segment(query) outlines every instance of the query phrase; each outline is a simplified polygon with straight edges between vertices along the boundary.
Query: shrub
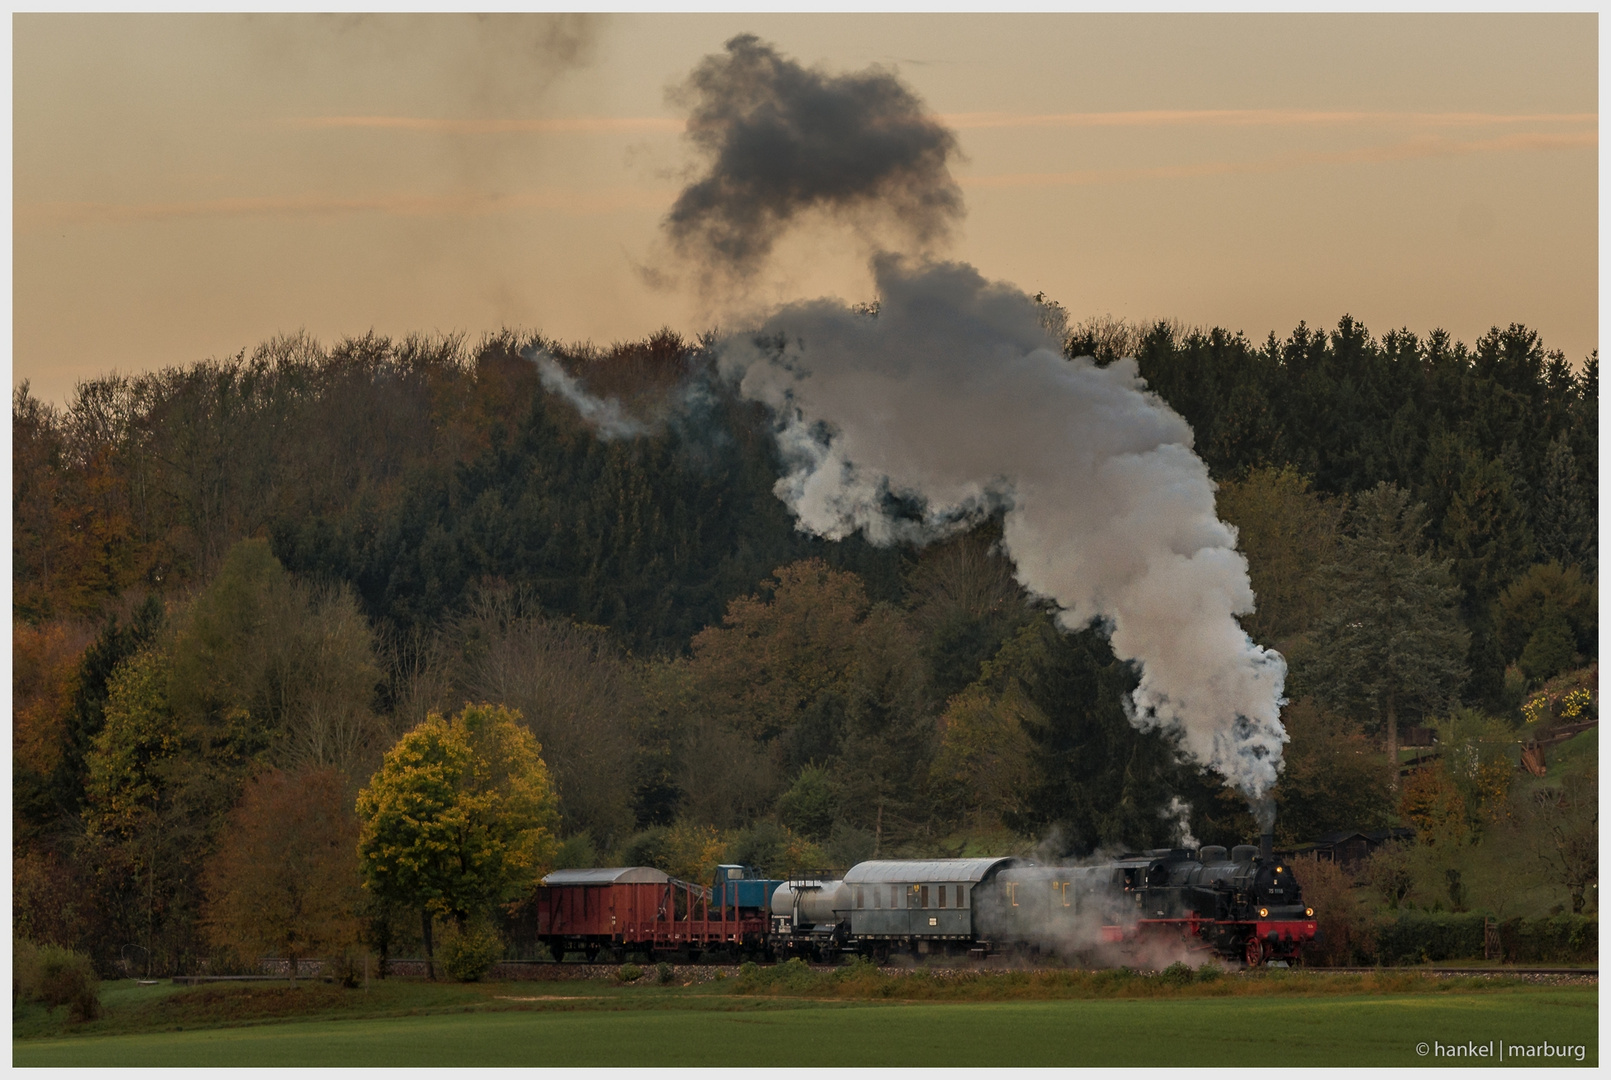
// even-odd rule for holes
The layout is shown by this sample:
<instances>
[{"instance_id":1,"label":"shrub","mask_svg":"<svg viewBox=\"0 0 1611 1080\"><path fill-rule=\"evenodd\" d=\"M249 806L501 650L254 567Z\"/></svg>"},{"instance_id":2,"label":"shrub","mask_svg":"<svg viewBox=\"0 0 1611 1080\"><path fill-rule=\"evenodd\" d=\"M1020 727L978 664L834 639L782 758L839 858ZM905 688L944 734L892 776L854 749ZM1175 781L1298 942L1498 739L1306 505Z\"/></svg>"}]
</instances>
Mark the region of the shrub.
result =
<instances>
[{"instance_id":1,"label":"shrub","mask_svg":"<svg viewBox=\"0 0 1611 1080\"><path fill-rule=\"evenodd\" d=\"M1505 961L1519 963L1555 963L1592 961L1598 957L1597 916L1562 914L1547 918L1508 920L1499 924L1498 930Z\"/></svg>"},{"instance_id":2,"label":"shrub","mask_svg":"<svg viewBox=\"0 0 1611 1080\"><path fill-rule=\"evenodd\" d=\"M460 982L476 982L503 958L503 943L496 929L486 924L471 924L461 929L450 923L436 950L436 957L444 972L451 978Z\"/></svg>"},{"instance_id":3,"label":"shrub","mask_svg":"<svg viewBox=\"0 0 1611 1080\"><path fill-rule=\"evenodd\" d=\"M801 991L817 987L827 975L813 972L803 959L796 957L783 963L764 968L747 961L741 965L739 991Z\"/></svg>"},{"instance_id":4,"label":"shrub","mask_svg":"<svg viewBox=\"0 0 1611 1080\"><path fill-rule=\"evenodd\" d=\"M668 963L663 961L656 964L656 977L659 984L666 985L672 982L674 976L673 967Z\"/></svg>"},{"instance_id":5,"label":"shrub","mask_svg":"<svg viewBox=\"0 0 1611 1080\"><path fill-rule=\"evenodd\" d=\"M1354 887L1351 875L1335 863L1295 859L1291 864L1302 891L1304 902L1316 910L1320 939L1305 944L1303 951L1306 962L1326 966L1344 966L1368 962L1374 950L1373 921L1367 892ZM1388 877L1383 861L1383 880Z\"/></svg>"},{"instance_id":6,"label":"shrub","mask_svg":"<svg viewBox=\"0 0 1611 1080\"><path fill-rule=\"evenodd\" d=\"M1376 962L1385 966L1437 962L1453 959L1483 957L1485 916L1476 913L1402 912L1395 917L1378 922L1376 929Z\"/></svg>"},{"instance_id":7,"label":"shrub","mask_svg":"<svg viewBox=\"0 0 1611 1080\"><path fill-rule=\"evenodd\" d=\"M813 977L814 974L804 959L795 957L775 967L770 972L772 984L793 990L800 990L810 988L815 981Z\"/></svg>"},{"instance_id":8,"label":"shrub","mask_svg":"<svg viewBox=\"0 0 1611 1080\"><path fill-rule=\"evenodd\" d=\"M617 976L618 980L624 983L635 982L643 976L643 969L634 963L625 963L618 969Z\"/></svg>"},{"instance_id":9,"label":"shrub","mask_svg":"<svg viewBox=\"0 0 1611 1080\"><path fill-rule=\"evenodd\" d=\"M41 1002L51 1008L67 1004L73 1021L91 1021L100 1015L99 982L89 958L84 954L53 945L39 946L29 942L18 941L14 953L14 995Z\"/></svg>"},{"instance_id":10,"label":"shrub","mask_svg":"<svg viewBox=\"0 0 1611 1080\"><path fill-rule=\"evenodd\" d=\"M1177 961L1163 970L1159 975L1160 980L1167 985L1178 986L1186 985L1194 980L1195 974L1192 968L1183 962Z\"/></svg>"},{"instance_id":11,"label":"shrub","mask_svg":"<svg viewBox=\"0 0 1611 1080\"><path fill-rule=\"evenodd\" d=\"M26 939L14 938L13 965L13 992L14 1002L18 999L31 996L27 988L28 980L37 960L38 946Z\"/></svg>"},{"instance_id":12,"label":"shrub","mask_svg":"<svg viewBox=\"0 0 1611 1080\"><path fill-rule=\"evenodd\" d=\"M336 978L340 985L350 989L358 987L364 978L365 968L365 954L352 949L348 949L337 955L327 958L325 970Z\"/></svg>"}]
</instances>

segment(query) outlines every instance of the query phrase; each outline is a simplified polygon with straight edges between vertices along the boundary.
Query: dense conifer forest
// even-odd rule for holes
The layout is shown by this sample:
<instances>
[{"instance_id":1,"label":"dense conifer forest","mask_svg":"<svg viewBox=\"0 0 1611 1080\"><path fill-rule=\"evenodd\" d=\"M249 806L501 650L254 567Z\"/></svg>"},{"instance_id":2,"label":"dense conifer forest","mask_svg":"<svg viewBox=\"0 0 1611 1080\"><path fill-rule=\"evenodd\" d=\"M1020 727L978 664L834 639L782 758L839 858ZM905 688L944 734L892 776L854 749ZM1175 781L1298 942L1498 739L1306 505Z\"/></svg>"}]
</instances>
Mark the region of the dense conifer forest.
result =
<instances>
[{"instance_id":1,"label":"dense conifer forest","mask_svg":"<svg viewBox=\"0 0 1611 1080\"><path fill-rule=\"evenodd\" d=\"M254 821L302 821L345 860L303 876L352 884L352 899L318 940L405 951L423 929L406 905L357 888L355 800L405 733L483 702L535 737L554 800L547 865L653 864L698 881L717 860L747 861L776 872L885 855L1040 852L1061 856L1169 845L1188 832L1203 843L1242 843L1255 829L1243 803L1124 715L1135 672L1115 660L1099 627L1068 634L1015 581L992 519L922 550L803 534L773 490L781 469L769 414L720 379L710 344L663 331L643 341L595 349L506 332L486 339L279 339L233 358L87 382L59 409L19 389L13 397L14 918L20 934L85 951L107 972L137 953L167 970L267 947L226 918L242 851L282 850ZM1280 842L1295 845L1329 830L1412 826L1421 840L1395 904L1482 903L1444 884L1454 863L1594 826L1568 792L1540 812L1517 793L1514 749L1543 726L1592 715L1597 697L1597 355L1574 367L1525 327L1496 328L1469 347L1441 334L1371 333L1347 317L1328 333L1305 327L1258 342L1228 331L1096 322L1071 328L1068 355L1135 356L1147 384L1185 418L1217 484L1219 515L1237 528L1260 606L1243 627L1289 659L1287 767L1277 794ZM607 439L542 382L532 354L545 349L595 397L618 401L638 433ZM1580 910L1589 869L1563 855L1515 887ZM1416 728L1436 731L1443 756L1400 779L1398 748ZM479 903L518 944L521 909L489 893Z\"/></svg>"}]
</instances>

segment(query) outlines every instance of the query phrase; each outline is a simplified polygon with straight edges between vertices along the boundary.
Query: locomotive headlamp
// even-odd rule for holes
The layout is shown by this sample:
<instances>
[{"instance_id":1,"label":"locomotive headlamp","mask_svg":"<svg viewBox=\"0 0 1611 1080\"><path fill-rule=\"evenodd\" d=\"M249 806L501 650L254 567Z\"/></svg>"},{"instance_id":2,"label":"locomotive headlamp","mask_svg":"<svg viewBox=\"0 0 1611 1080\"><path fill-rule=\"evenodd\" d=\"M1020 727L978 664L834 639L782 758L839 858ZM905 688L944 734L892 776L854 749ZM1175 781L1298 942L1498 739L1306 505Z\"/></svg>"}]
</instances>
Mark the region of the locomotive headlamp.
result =
<instances>
[{"instance_id":1,"label":"locomotive headlamp","mask_svg":"<svg viewBox=\"0 0 1611 1080\"><path fill-rule=\"evenodd\" d=\"M1275 869L1275 873L1279 873L1283 872L1283 867L1278 865Z\"/></svg>"},{"instance_id":2,"label":"locomotive headlamp","mask_svg":"<svg viewBox=\"0 0 1611 1080\"><path fill-rule=\"evenodd\" d=\"M1259 917L1267 917L1269 912L1267 908L1262 908L1262 906L1259 910Z\"/></svg>"},{"instance_id":3,"label":"locomotive headlamp","mask_svg":"<svg viewBox=\"0 0 1611 1080\"><path fill-rule=\"evenodd\" d=\"M1314 909L1311 907L1306 907L1305 910L1306 917L1314 917Z\"/></svg>"}]
</instances>

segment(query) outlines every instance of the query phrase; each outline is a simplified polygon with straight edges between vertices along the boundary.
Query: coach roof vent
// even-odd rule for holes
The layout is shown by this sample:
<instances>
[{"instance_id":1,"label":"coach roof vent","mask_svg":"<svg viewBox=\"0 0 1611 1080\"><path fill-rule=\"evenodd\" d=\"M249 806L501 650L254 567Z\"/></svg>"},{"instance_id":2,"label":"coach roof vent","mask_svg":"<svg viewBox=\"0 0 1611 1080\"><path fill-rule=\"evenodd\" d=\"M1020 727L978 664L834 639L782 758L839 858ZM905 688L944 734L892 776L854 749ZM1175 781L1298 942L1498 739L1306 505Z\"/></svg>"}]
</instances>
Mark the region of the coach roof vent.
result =
<instances>
[{"instance_id":1,"label":"coach roof vent","mask_svg":"<svg viewBox=\"0 0 1611 1080\"><path fill-rule=\"evenodd\" d=\"M844 880L847 884L885 883L960 882L977 883L1002 867L1019 864L1020 860L1003 857L992 858L903 861L868 861L857 864L846 873Z\"/></svg>"},{"instance_id":2,"label":"coach roof vent","mask_svg":"<svg viewBox=\"0 0 1611 1080\"><path fill-rule=\"evenodd\" d=\"M622 883L664 883L670 880L669 875L658 869L650 867L627 867L621 868L571 869L553 871L542 879L542 884L547 886L570 885L598 885Z\"/></svg>"}]
</instances>

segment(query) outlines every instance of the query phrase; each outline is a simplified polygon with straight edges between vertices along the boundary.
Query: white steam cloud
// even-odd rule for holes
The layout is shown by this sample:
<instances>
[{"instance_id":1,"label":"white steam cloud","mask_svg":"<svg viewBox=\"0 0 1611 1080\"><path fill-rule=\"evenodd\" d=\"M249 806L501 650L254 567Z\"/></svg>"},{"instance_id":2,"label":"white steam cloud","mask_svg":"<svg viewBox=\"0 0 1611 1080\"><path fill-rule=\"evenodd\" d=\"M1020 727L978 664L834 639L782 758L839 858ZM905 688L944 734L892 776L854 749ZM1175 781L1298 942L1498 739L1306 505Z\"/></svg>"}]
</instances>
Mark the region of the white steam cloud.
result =
<instances>
[{"instance_id":1,"label":"white steam cloud","mask_svg":"<svg viewBox=\"0 0 1611 1080\"><path fill-rule=\"evenodd\" d=\"M567 373L555 358L544 350L538 349L528 356L537 367L542 386L551 393L557 393L570 402L584 421L594 428L602 439L629 438L647 433L648 428L625 413L619 401L613 398L603 399L589 394L574 377Z\"/></svg>"},{"instance_id":2,"label":"white steam cloud","mask_svg":"<svg viewBox=\"0 0 1611 1080\"><path fill-rule=\"evenodd\" d=\"M1004 509L1004 545L1025 588L1056 603L1061 624L1072 631L1098 621L1109 627L1114 654L1139 665L1140 681L1128 708L1136 727L1177 732L1183 750L1258 803L1277 780L1285 736L1279 717L1286 662L1248 639L1234 617L1255 607L1244 558L1235 549L1236 532L1215 517L1214 488L1184 420L1144 386L1133 359L1099 367L1088 357L1069 361L1039 322L1036 303L1012 286L988 282L969 265L909 262L883 255L873 263L881 302L876 317L827 299L782 307L753 337L729 339L721 345L720 368L749 398L769 404L779 419L778 440L790 471L775 487L804 530L838 540L860 529L873 543L934 541L990 509Z\"/></svg>"},{"instance_id":3,"label":"white steam cloud","mask_svg":"<svg viewBox=\"0 0 1611 1080\"><path fill-rule=\"evenodd\" d=\"M1168 805L1159 812L1159 817L1174 824L1173 837L1178 847L1188 849L1196 849L1200 846L1199 842L1191 832L1190 823L1191 805L1178 796L1172 796Z\"/></svg>"}]
</instances>

